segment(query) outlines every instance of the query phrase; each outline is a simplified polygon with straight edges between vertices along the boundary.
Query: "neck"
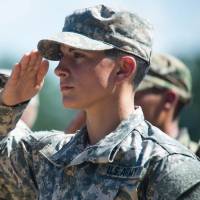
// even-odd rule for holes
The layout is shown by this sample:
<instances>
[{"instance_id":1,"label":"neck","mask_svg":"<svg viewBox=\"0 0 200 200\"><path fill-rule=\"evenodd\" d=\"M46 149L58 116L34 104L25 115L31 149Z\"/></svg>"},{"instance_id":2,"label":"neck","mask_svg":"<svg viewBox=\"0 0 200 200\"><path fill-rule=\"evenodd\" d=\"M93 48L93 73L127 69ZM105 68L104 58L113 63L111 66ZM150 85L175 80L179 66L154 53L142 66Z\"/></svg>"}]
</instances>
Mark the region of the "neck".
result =
<instances>
[{"instance_id":1,"label":"neck","mask_svg":"<svg viewBox=\"0 0 200 200\"><path fill-rule=\"evenodd\" d=\"M178 119L174 120L167 120L162 124L160 128L168 135L173 138L177 138L179 133L179 126Z\"/></svg>"},{"instance_id":2,"label":"neck","mask_svg":"<svg viewBox=\"0 0 200 200\"><path fill-rule=\"evenodd\" d=\"M86 123L90 144L95 144L104 137L111 132L116 129L116 128L122 120L126 119L131 114L134 112L133 94L132 93L128 95L121 94L120 97L115 96L114 98L106 99L107 100L97 104L99 105L97 106L93 106L93 107L86 110Z\"/></svg>"}]
</instances>

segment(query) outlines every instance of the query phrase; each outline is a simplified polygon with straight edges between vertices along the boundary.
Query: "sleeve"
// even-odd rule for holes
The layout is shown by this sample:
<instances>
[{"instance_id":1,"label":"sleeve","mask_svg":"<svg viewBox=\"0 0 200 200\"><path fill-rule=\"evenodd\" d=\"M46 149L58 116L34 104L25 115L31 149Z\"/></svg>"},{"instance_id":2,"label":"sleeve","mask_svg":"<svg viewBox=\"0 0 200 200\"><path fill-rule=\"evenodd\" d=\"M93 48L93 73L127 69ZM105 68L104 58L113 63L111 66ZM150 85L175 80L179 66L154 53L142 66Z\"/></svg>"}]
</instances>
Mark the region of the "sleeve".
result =
<instances>
[{"instance_id":1,"label":"sleeve","mask_svg":"<svg viewBox=\"0 0 200 200\"><path fill-rule=\"evenodd\" d=\"M178 200L199 200L200 198L200 183L198 183L198 184L194 186L187 191L178 198Z\"/></svg>"},{"instance_id":2,"label":"sleeve","mask_svg":"<svg viewBox=\"0 0 200 200\"><path fill-rule=\"evenodd\" d=\"M20 104L16 106L7 106L0 104L0 138L7 135L10 131L14 129L22 114L28 103L29 102L25 102L25 103Z\"/></svg>"},{"instance_id":3,"label":"sleeve","mask_svg":"<svg viewBox=\"0 0 200 200\"><path fill-rule=\"evenodd\" d=\"M27 199L36 199L37 190L37 186L34 175L33 167L32 150L30 144L31 143L30 138L30 134L29 129L23 129L20 127L16 126L16 128L0 141L0 189L1 187L0 194L1 198L10 200L11 199L17 200L20 199L24 200Z\"/></svg>"},{"instance_id":4,"label":"sleeve","mask_svg":"<svg viewBox=\"0 0 200 200\"><path fill-rule=\"evenodd\" d=\"M54 153L63 147L66 143L70 141L73 135L67 135L62 132L56 131L48 131L32 132L27 126L23 125L19 121L14 129L8 134L0 140L0 199L13 200L18 200L37 199L38 191L38 183L41 181L39 177L40 169L44 166L41 166L41 161L39 151L47 146L47 147L51 147L51 151Z\"/></svg>"},{"instance_id":5,"label":"sleeve","mask_svg":"<svg viewBox=\"0 0 200 200\"><path fill-rule=\"evenodd\" d=\"M182 155L175 154L167 157L158 162L152 167L150 172L141 185L140 190L142 194L145 194L145 198L140 199L169 200L176 200L180 198L183 194L188 192L191 194L195 191L191 189L200 183L200 162L196 159Z\"/></svg>"}]
</instances>

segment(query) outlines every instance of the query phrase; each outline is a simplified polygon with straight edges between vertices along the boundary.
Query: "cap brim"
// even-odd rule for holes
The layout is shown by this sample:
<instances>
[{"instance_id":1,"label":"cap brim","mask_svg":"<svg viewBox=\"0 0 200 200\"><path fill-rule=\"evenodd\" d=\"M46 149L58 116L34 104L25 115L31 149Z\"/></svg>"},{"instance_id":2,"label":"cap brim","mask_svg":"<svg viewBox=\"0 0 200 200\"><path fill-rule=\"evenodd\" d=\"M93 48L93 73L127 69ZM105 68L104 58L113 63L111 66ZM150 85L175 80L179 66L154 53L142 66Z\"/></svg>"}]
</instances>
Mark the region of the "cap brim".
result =
<instances>
[{"instance_id":1,"label":"cap brim","mask_svg":"<svg viewBox=\"0 0 200 200\"><path fill-rule=\"evenodd\" d=\"M136 90L138 91L142 91L155 87L155 84L150 81L144 79L144 81L143 79L139 85Z\"/></svg>"},{"instance_id":2,"label":"cap brim","mask_svg":"<svg viewBox=\"0 0 200 200\"><path fill-rule=\"evenodd\" d=\"M148 75L147 74L143 80L142 80L137 89L137 91L142 91L153 88L163 89L164 88L175 91L180 97L180 98L183 102L187 102L191 97L191 93L184 90L163 79L160 79L160 78Z\"/></svg>"},{"instance_id":3,"label":"cap brim","mask_svg":"<svg viewBox=\"0 0 200 200\"><path fill-rule=\"evenodd\" d=\"M52 37L48 39L44 39L39 41L38 45L38 49L42 56L50 60L59 60L60 58L60 45L63 44L64 44L73 48L84 50L93 51L97 51L113 49L115 47L111 45L104 43L104 42L92 39L80 34L72 32L60 32L62 33L58 33Z\"/></svg>"}]
</instances>

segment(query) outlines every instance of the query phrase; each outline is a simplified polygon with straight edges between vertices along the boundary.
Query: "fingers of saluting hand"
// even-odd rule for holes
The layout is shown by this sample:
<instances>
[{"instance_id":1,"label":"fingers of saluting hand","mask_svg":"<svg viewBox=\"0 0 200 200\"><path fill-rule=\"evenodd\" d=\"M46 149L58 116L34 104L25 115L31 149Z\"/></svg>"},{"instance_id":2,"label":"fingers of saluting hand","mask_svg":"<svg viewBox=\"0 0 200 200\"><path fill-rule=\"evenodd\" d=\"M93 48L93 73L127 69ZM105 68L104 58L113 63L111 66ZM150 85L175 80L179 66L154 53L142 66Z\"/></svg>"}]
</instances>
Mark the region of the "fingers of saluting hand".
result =
<instances>
[{"instance_id":1,"label":"fingers of saluting hand","mask_svg":"<svg viewBox=\"0 0 200 200\"><path fill-rule=\"evenodd\" d=\"M42 60L42 58L38 51L36 50L31 51L33 52L27 53L24 55L19 63L20 63L22 72L23 74L23 71L28 71L37 72L38 68L38 67L40 64Z\"/></svg>"},{"instance_id":2,"label":"fingers of saluting hand","mask_svg":"<svg viewBox=\"0 0 200 200\"><path fill-rule=\"evenodd\" d=\"M42 83L44 79L44 77L47 73L48 72L49 62L46 60L42 60L40 64L37 66L39 66L38 68L36 82L36 87L40 87L40 86Z\"/></svg>"},{"instance_id":3,"label":"fingers of saluting hand","mask_svg":"<svg viewBox=\"0 0 200 200\"><path fill-rule=\"evenodd\" d=\"M14 70L13 74L16 76L12 77L16 79L16 80L23 77L26 79L30 79L31 76L33 79L34 77L36 86L40 86L43 81L44 77L46 74L48 70L48 66L49 64L47 60L42 60L42 56L40 54L37 50L33 50L32 52L28 53L25 54L22 58L19 63L14 66Z\"/></svg>"},{"instance_id":4,"label":"fingers of saluting hand","mask_svg":"<svg viewBox=\"0 0 200 200\"><path fill-rule=\"evenodd\" d=\"M21 59L19 63L21 67L21 70L26 70L28 66L30 59L31 58L30 53L26 53Z\"/></svg>"},{"instance_id":5,"label":"fingers of saluting hand","mask_svg":"<svg viewBox=\"0 0 200 200\"><path fill-rule=\"evenodd\" d=\"M2 94L2 102L7 105L15 105L22 102L26 101L30 99L41 90L42 86L43 86L44 78L48 70L48 61L46 60L42 60L42 58L38 51L33 51L30 53L28 53L23 56L19 63L15 64L10 78L9 79L6 84Z\"/></svg>"},{"instance_id":6,"label":"fingers of saluting hand","mask_svg":"<svg viewBox=\"0 0 200 200\"><path fill-rule=\"evenodd\" d=\"M15 85L15 81L16 83L19 78L20 74L20 64L18 63L14 65L13 68L11 75L11 79Z\"/></svg>"}]
</instances>

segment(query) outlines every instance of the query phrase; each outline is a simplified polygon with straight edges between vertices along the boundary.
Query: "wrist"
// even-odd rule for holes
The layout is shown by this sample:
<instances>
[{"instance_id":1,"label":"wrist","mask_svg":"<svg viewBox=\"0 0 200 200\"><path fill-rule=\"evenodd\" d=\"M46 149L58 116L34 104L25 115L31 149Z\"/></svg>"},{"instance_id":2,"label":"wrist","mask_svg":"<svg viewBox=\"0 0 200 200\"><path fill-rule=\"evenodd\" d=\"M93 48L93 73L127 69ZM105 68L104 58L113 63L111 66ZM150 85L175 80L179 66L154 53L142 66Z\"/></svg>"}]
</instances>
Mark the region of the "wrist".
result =
<instances>
[{"instance_id":1,"label":"wrist","mask_svg":"<svg viewBox=\"0 0 200 200\"><path fill-rule=\"evenodd\" d=\"M2 97L3 91L3 89L1 89L0 92L0 105L5 105L5 103L3 101Z\"/></svg>"},{"instance_id":2,"label":"wrist","mask_svg":"<svg viewBox=\"0 0 200 200\"><path fill-rule=\"evenodd\" d=\"M5 106L12 107L21 106L19 105L24 105L28 104L30 100L25 101L17 104L9 104L5 103L5 102L2 97L3 91L4 90L0 90L0 105Z\"/></svg>"},{"instance_id":3,"label":"wrist","mask_svg":"<svg viewBox=\"0 0 200 200\"><path fill-rule=\"evenodd\" d=\"M11 107L15 106L16 104L7 103L4 99L3 96L3 91L5 89L3 89L1 90L0 91L0 105Z\"/></svg>"}]
</instances>

